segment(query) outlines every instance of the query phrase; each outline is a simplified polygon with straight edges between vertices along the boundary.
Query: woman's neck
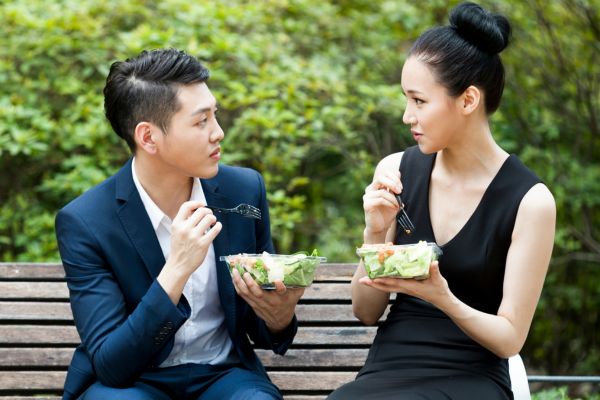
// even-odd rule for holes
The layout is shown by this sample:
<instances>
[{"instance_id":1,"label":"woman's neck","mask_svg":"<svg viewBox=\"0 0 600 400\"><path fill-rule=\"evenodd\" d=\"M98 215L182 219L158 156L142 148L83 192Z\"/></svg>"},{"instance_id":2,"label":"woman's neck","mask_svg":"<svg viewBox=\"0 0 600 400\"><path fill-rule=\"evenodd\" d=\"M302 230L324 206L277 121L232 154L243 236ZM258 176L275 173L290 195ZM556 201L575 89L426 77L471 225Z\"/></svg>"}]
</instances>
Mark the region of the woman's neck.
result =
<instances>
[{"instance_id":1,"label":"woman's neck","mask_svg":"<svg viewBox=\"0 0 600 400\"><path fill-rule=\"evenodd\" d=\"M460 137L461 138L439 152L436 158L436 168L441 168L450 176L460 179L469 179L481 177L487 177L496 173L508 156L508 153L501 148L494 140L487 120L466 126Z\"/></svg>"}]
</instances>

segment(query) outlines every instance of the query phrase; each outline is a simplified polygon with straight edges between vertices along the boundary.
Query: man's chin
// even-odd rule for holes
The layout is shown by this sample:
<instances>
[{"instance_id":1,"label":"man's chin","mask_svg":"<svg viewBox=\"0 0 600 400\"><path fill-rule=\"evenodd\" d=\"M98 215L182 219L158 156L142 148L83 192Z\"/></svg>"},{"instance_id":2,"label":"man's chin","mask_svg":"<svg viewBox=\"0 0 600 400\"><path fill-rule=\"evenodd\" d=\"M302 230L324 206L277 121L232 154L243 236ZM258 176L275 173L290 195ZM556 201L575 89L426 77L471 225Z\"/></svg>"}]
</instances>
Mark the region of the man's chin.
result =
<instances>
[{"instance_id":1,"label":"man's chin","mask_svg":"<svg viewBox=\"0 0 600 400\"><path fill-rule=\"evenodd\" d=\"M201 174L197 177L205 179L210 179L216 176L218 173L219 168L219 164L216 164L214 167L208 168L201 171Z\"/></svg>"}]
</instances>

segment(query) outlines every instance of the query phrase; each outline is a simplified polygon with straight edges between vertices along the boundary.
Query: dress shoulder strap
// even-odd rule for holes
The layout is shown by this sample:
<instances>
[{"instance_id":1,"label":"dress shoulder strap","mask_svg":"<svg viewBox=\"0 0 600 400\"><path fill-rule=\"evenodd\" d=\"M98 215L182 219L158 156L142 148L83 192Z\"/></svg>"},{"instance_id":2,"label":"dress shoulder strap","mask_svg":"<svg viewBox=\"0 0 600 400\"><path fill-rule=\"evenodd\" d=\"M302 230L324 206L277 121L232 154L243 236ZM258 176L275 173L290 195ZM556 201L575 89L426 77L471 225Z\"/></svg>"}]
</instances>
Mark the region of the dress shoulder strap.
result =
<instances>
[{"instance_id":1,"label":"dress shoulder strap","mask_svg":"<svg viewBox=\"0 0 600 400\"><path fill-rule=\"evenodd\" d=\"M411 146L404 151L402 157L399 168L403 178L407 178L415 172L420 171L420 172L427 171L430 173L437 153L427 155L422 153L417 146Z\"/></svg>"}]
</instances>

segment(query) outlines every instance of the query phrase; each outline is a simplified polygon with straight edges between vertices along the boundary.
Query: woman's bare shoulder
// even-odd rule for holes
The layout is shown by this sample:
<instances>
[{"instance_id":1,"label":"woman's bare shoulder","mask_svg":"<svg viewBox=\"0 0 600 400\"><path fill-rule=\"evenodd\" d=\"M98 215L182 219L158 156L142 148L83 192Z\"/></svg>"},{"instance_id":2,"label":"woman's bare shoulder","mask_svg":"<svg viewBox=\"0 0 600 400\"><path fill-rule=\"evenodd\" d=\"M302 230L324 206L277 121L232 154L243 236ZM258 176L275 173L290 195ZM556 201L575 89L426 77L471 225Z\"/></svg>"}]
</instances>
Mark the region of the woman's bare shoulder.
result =
<instances>
[{"instance_id":1,"label":"woman's bare shoulder","mask_svg":"<svg viewBox=\"0 0 600 400\"><path fill-rule=\"evenodd\" d=\"M376 168L376 172L393 171L398 171L400 164L402 158L403 152L396 152L398 153L393 153L387 156L380 160Z\"/></svg>"},{"instance_id":2,"label":"woman's bare shoulder","mask_svg":"<svg viewBox=\"0 0 600 400\"><path fill-rule=\"evenodd\" d=\"M531 232L531 229L542 232L551 230L554 233L556 217L556 204L553 196L547 186L542 183L538 183L531 188L525 195L522 200L518 210L515 228L519 227L523 229L516 229L516 231Z\"/></svg>"},{"instance_id":3,"label":"woman's bare shoulder","mask_svg":"<svg viewBox=\"0 0 600 400\"><path fill-rule=\"evenodd\" d=\"M525 195L522 200L520 208L522 210L529 214L530 213L536 214L543 218L545 217L554 216L556 213L556 206L554 198L552 194L546 185L542 183L538 183L531 188Z\"/></svg>"}]
</instances>

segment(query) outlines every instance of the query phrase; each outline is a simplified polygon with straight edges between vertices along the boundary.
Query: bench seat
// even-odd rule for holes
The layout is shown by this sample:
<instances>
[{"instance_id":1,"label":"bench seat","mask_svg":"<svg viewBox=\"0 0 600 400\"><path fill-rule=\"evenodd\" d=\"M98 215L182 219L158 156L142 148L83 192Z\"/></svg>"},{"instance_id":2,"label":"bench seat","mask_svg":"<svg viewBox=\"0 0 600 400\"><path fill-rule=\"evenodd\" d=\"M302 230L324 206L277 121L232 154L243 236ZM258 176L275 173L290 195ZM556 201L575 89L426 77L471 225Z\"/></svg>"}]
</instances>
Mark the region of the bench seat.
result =
<instances>
[{"instance_id":1,"label":"bench seat","mask_svg":"<svg viewBox=\"0 0 600 400\"><path fill-rule=\"evenodd\" d=\"M67 368L79 338L73 323L63 269L59 263L1 263L0 268L0 400L41 398L54 399L60 398ZM280 387L286 400L311 400L324 399L328 393L342 384L352 380L366 359L367 353L376 331L376 327L364 327L354 318L351 311L349 283L356 264L326 264L319 267L314 284L307 289L297 308L297 314L300 324L299 330L292 346L284 357L262 350L256 350L274 383Z\"/></svg>"},{"instance_id":2,"label":"bench seat","mask_svg":"<svg viewBox=\"0 0 600 400\"><path fill-rule=\"evenodd\" d=\"M63 268L59 263L0 263L0 400L35 399L60 399L67 368L75 348L80 342L73 322ZM350 281L357 264L329 264L319 265L312 287L307 288L296 310L300 326L293 344L283 357L266 350L257 350L258 355L264 364L272 380L282 391L286 400L323 400L332 390L353 379L367 357L368 350L376 333L376 327L365 327L351 314ZM527 386L527 379L523 372L524 385Z\"/></svg>"}]
</instances>

